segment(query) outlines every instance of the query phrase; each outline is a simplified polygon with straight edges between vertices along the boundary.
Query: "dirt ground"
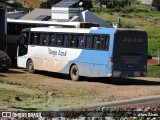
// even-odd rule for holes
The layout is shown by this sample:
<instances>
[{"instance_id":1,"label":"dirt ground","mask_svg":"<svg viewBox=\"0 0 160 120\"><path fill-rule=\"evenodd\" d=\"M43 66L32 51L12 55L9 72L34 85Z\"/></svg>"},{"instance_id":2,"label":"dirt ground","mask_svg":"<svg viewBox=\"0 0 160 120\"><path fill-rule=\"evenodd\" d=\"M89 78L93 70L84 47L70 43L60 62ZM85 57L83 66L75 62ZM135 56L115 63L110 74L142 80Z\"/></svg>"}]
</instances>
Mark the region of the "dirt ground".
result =
<instances>
[{"instance_id":1,"label":"dirt ground","mask_svg":"<svg viewBox=\"0 0 160 120\"><path fill-rule=\"evenodd\" d=\"M107 79L83 78L78 82L74 82L70 80L69 76L60 74L53 73L49 72L39 71L35 74L28 73L25 69L21 69L13 68L15 69L10 69L8 73L0 73L0 89L4 90L5 89L14 91L18 92L11 94L13 95L15 94L11 100L10 97L1 99L0 102L7 105L5 107L0 104L0 110L25 110L30 108L34 108L36 110L47 110L72 107L83 106L91 104L106 102L123 100L141 97L155 95L160 95L160 78L117 78ZM15 100L17 96L23 100ZM21 92L28 94L26 95L21 95ZM15 87L17 88L15 91ZM33 95L31 96L31 92Z\"/></svg>"}]
</instances>

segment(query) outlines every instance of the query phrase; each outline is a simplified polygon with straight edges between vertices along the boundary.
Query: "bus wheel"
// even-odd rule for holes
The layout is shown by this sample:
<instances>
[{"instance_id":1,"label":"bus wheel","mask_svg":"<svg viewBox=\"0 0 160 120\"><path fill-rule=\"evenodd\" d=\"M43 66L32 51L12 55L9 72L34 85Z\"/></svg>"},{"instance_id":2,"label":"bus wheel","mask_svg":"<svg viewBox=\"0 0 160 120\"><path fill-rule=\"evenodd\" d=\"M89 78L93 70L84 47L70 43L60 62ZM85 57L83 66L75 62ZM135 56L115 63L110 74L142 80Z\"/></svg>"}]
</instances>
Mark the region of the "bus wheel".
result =
<instances>
[{"instance_id":1,"label":"bus wheel","mask_svg":"<svg viewBox=\"0 0 160 120\"><path fill-rule=\"evenodd\" d=\"M27 68L28 72L33 73L35 72L34 65L33 61L32 60L28 60L27 63Z\"/></svg>"},{"instance_id":2,"label":"bus wheel","mask_svg":"<svg viewBox=\"0 0 160 120\"><path fill-rule=\"evenodd\" d=\"M70 70L70 76L73 81L78 81L79 79L79 70L77 66L78 65L73 65Z\"/></svg>"}]
</instances>

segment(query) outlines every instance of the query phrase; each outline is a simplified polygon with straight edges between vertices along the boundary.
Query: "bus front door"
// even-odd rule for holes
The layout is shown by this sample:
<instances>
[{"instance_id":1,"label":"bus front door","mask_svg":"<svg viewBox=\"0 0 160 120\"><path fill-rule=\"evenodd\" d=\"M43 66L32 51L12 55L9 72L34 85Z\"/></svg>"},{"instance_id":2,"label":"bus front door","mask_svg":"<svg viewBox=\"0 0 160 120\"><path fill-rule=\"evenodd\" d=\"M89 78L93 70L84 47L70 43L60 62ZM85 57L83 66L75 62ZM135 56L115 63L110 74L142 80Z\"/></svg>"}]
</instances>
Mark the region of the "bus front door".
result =
<instances>
[{"instance_id":1,"label":"bus front door","mask_svg":"<svg viewBox=\"0 0 160 120\"><path fill-rule=\"evenodd\" d=\"M18 41L19 45L17 51L17 63L18 67L27 67L25 66L24 66L26 61L24 60L26 60L26 56L25 55L27 54L28 50L28 33L25 32L21 34L19 42Z\"/></svg>"}]
</instances>

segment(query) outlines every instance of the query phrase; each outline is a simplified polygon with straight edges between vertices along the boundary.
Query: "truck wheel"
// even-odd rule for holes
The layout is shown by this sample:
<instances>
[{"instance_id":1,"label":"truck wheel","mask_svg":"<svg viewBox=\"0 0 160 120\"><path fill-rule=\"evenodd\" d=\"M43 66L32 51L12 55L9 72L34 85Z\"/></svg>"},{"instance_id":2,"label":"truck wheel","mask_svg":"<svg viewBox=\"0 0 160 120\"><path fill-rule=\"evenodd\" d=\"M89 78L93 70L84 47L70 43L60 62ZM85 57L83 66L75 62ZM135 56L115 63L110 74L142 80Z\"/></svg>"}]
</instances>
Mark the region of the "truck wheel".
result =
<instances>
[{"instance_id":1,"label":"truck wheel","mask_svg":"<svg viewBox=\"0 0 160 120\"><path fill-rule=\"evenodd\" d=\"M79 70L77 66L78 65L73 65L70 70L70 76L73 81L78 81L79 79Z\"/></svg>"},{"instance_id":2,"label":"truck wheel","mask_svg":"<svg viewBox=\"0 0 160 120\"><path fill-rule=\"evenodd\" d=\"M28 60L27 63L27 68L28 72L33 73L35 72L34 65L33 61L32 60Z\"/></svg>"}]
</instances>

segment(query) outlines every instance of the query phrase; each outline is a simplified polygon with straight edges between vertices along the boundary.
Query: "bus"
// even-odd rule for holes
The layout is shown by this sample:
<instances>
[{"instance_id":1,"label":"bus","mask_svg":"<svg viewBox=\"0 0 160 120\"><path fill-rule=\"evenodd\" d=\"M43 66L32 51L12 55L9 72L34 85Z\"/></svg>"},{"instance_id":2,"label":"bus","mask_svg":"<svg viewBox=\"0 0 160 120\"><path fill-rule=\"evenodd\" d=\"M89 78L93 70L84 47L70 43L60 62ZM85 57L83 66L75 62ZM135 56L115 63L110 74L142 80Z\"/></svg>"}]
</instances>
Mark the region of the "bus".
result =
<instances>
[{"instance_id":1,"label":"bus","mask_svg":"<svg viewBox=\"0 0 160 120\"><path fill-rule=\"evenodd\" d=\"M84 28L97 27L100 25L96 23L79 22L61 22L45 21L28 20L24 20L10 19L8 17L7 22L7 51L8 55L13 59L11 60L15 60L15 59L17 55L17 41L19 38L21 31L26 28L40 27L57 26L72 28Z\"/></svg>"},{"instance_id":2,"label":"bus","mask_svg":"<svg viewBox=\"0 0 160 120\"><path fill-rule=\"evenodd\" d=\"M23 30L20 36L19 46L17 52L17 66L23 68L27 68L28 72L33 73L37 70L48 71L66 74L69 74L73 81L79 81L80 76L91 77L127 77L146 76L147 70L148 40L147 33L142 30L131 29L119 28L102 28L94 27L89 29L83 28L58 28L41 27L37 28L29 28Z\"/></svg>"}]
</instances>

